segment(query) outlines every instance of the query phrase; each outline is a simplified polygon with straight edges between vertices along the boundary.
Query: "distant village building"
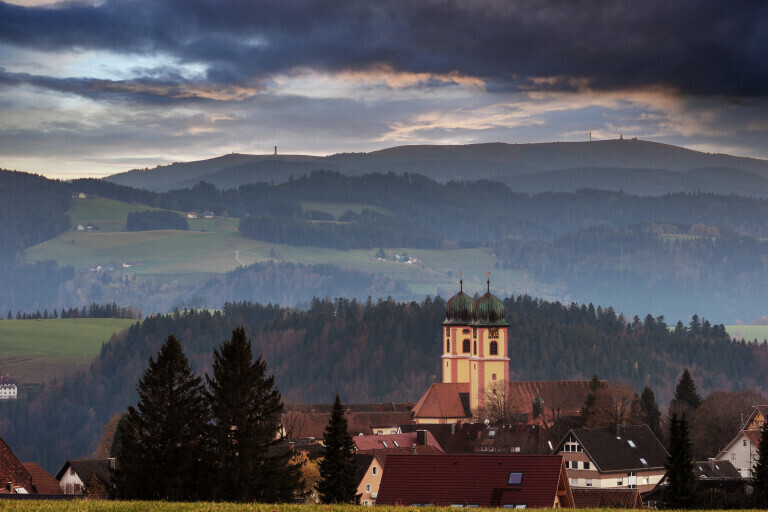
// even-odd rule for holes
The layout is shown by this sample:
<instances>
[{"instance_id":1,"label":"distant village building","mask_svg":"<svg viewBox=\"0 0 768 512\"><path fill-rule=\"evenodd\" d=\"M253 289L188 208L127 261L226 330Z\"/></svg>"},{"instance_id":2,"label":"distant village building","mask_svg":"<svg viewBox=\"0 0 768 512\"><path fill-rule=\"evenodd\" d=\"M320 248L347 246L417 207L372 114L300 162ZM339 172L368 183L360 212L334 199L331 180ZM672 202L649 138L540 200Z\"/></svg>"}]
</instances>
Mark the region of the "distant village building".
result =
<instances>
[{"instance_id":1,"label":"distant village building","mask_svg":"<svg viewBox=\"0 0 768 512\"><path fill-rule=\"evenodd\" d=\"M16 399L18 396L18 386L17 382L9 377L0 375L0 400L5 399Z\"/></svg>"},{"instance_id":2,"label":"distant village building","mask_svg":"<svg viewBox=\"0 0 768 512\"><path fill-rule=\"evenodd\" d=\"M58 482L62 492L69 495L76 494L87 494L85 493L105 494L111 485L111 471L116 468L116 458L107 458L105 459L88 459L68 460L57 473L55 477Z\"/></svg>"},{"instance_id":3,"label":"distant village building","mask_svg":"<svg viewBox=\"0 0 768 512\"><path fill-rule=\"evenodd\" d=\"M187 218L192 219L197 219L198 217L198 213L194 211L192 211L187 213Z\"/></svg>"}]
</instances>

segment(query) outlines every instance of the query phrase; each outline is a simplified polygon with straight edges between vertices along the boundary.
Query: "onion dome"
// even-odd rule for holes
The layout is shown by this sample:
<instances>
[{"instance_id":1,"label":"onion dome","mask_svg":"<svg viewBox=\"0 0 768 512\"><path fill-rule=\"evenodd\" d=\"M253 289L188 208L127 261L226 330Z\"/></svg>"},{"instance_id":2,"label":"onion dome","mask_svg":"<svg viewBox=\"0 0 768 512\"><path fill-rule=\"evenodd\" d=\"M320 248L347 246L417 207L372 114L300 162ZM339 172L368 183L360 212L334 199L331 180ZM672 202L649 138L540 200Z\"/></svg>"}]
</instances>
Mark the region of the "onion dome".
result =
<instances>
[{"instance_id":1,"label":"onion dome","mask_svg":"<svg viewBox=\"0 0 768 512\"><path fill-rule=\"evenodd\" d=\"M502 301L497 297L490 293L490 279L488 279L488 289L486 293L475 302L474 313L476 324L481 325L508 325L505 319L506 309Z\"/></svg>"},{"instance_id":2,"label":"onion dome","mask_svg":"<svg viewBox=\"0 0 768 512\"><path fill-rule=\"evenodd\" d=\"M460 282L460 291L446 302L446 318L445 323L454 324L470 324L474 319L474 311L475 305L474 300L463 291L463 278Z\"/></svg>"}]
</instances>

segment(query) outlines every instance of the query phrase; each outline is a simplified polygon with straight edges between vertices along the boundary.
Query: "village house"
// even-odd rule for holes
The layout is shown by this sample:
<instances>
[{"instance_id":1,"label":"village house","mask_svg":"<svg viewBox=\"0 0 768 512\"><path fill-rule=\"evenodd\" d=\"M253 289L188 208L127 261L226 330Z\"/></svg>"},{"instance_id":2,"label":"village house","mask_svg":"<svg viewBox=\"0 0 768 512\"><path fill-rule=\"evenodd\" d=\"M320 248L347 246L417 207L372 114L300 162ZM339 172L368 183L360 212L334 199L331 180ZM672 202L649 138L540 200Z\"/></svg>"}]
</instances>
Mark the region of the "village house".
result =
<instances>
[{"instance_id":1,"label":"village house","mask_svg":"<svg viewBox=\"0 0 768 512\"><path fill-rule=\"evenodd\" d=\"M573 507L573 500L561 457L548 455L537 456L501 455L490 457L479 455L437 455L407 456L391 455L387 458L376 505L475 507L522 508L540 507L545 508Z\"/></svg>"},{"instance_id":2,"label":"village house","mask_svg":"<svg viewBox=\"0 0 768 512\"><path fill-rule=\"evenodd\" d=\"M372 454L355 454L355 460L357 467L356 481L358 485L357 488L357 494L359 497L359 504L369 506L375 505L380 484L382 472L382 465L376 455Z\"/></svg>"},{"instance_id":3,"label":"village house","mask_svg":"<svg viewBox=\"0 0 768 512\"><path fill-rule=\"evenodd\" d=\"M758 405L749 416L742 429L714 458L718 461L729 461L740 473L743 478L751 478L754 466L757 462L758 456L758 448L761 437L761 430L768 414L768 405Z\"/></svg>"},{"instance_id":4,"label":"village house","mask_svg":"<svg viewBox=\"0 0 768 512\"><path fill-rule=\"evenodd\" d=\"M589 428L571 429L552 452L563 456L570 481L571 487L618 488L638 489L641 493L652 490L661 480L666 472L664 466L668 455L666 450L647 425L635 425L631 426L614 425L604 428Z\"/></svg>"},{"instance_id":5,"label":"village house","mask_svg":"<svg viewBox=\"0 0 768 512\"><path fill-rule=\"evenodd\" d=\"M61 492L55 479L36 463L22 463L2 438L0 438L0 495L9 494L59 495Z\"/></svg>"},{"instance_id":6,"label":"village house","mask_svg":"<svg viewBox=\"0 0 768 512\"><path fill-rule=\"evenodd\" d=\"M111 485L112 476L110 471L116 468L116 458L107 458L105 459L90 459L68 460L57 473L55 477L58 482L61 489L66 495L94 493L99 494L105 494Z\"/></svg>"}]
</instances>

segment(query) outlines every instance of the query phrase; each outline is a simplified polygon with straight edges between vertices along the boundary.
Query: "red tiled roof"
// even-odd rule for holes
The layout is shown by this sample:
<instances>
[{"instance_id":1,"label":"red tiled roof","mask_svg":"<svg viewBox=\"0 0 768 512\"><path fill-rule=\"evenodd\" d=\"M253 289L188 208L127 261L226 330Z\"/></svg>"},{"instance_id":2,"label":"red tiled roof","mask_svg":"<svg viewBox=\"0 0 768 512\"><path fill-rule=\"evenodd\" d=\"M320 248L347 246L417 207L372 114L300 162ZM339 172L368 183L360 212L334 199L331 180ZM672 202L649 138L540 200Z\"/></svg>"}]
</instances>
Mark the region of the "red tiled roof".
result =
<instances>
[{"instance_id":1,"label":"red tiled roof","mask_svg":"<svg viewBox=\"0 0 768 512\"><path fill-rule=\"evenodd\" d=\"M393 505L432 504L439 506L448 506L453 504L476 505L483 507L501 507L505 505L525 505L529 507L552 507L555 503L563 469L561 456L514 456L453 455L431 456L404 456L392 455L387 458L386 468L383 472L376 505ZM509 485L510 472L522 472L522 481L520 485Z\"/></svg>"},{"instance_id":2,"label":"red tiled roof","mask_svg":"<svg viewBox=\"0 0 768 512\"><path fill-rule=\"evenodd\" d=\"M345 414L348 425L348 432L354 436L361 434L368 435L373 434L372 426L392 426L413 423L411 411L388 412L384 411L368 412L357 412L353 411ZM300 438L313 437L317 439L322 439L330 418L330 412L290 412L284 414L283 419L284 424L290 423L295 431L293 436Z\"/></svg>"},{"instance_id":3,"label":"red tiled roof","mask_svg":"<svg viewBox=\"0 0 768 512\"><path fill-rule=\"evenodd\" d=\"M26 489L28 493L32 493L32 482L30 474L21 462L1 437L0 439L0 482L4 485L9 482L22 486Z\"/></svg>"},{"instance_id":4,"label":"red tiled roof","mask_svg":"<svg viewBox=\"0 0 768 512\"><path fill-rule=\"evenodd\" d=\"M525 412L532 416L533 412L533 400L538 396L543 399L545 412L549 412L552 406L560 411L560 416L572 415L579 415L590 389L590 380L562 380L560 381L509 381L509 396L513 397L523 409L521 412Z\"/></svg>"},{"instance_id":5,"label":"red tiled roof","mask_svg":"<svg viewBox=\"0 0 768 512\"><path fill-rule=\"evenodd\" d=\"M402 447L406 447L410 448L413 444L419 445L417 438L417 432L409 432L411 433L379 435L353 436L353 439L358 451L366 451L382 449L388 449ZM436 439L429 431L426 431L426 441L424 445L435 447L441 451L443 451Z\"/></svg>"},{"instance_id":6,"label":"red tiled roof","mask_svg":"<svg viewBox=\"0 0 768 512\"><path fill-rule=\"evenodd\" d=\"M755 447L759 446L760 441L762 436L761 430L743 430L742 432L752 444Z\"/></svg>"},{"instance_id":7,"label":"red tiled roof","mask_svg":"<svg viewBox=\"0 0 768 512\"><path fill-rule=\"evenodd\" d=\"M436 447L432 446L416 446L415 448L409 447L403 447L384 449L380 449L363 452L361 452L366 454L375 455L379 461L382 467L385 467L387 458L391 455L405 456L436 455L445 455L442 451Z\"/></svg>"},{"instance_id":8,"label":"red tiled roof","mask_svg":"<svg viewBox=\"0 0 768 512\"><path fill-rule=\"evenodd\" d=\"M470 389L469 383L436 383L431 385L427 391L416 404L413 409L414 414L414 418L463 418L470 417L471 413L468 409L468 404L463 403L460 394L465 394L468 396Z\"/></svg>"},{"instance_id":9,"label":"red tiled roof","mask_svg":"<svg viewBox=\"0 0 768 512\"><path fill-rule=\"evenodd\" d=\"M575 508L642 508L642 499L638 489L610 489L588 488L572 488L572 492Z\"/></svg>"},{"instance_id":10,"label":"red tiled roof","mask_svg":"<svg viewBox=\"0 0 768 512\"><path fill-rule=\"evenodd\" d=\"M449 454L469 454L474 453L474 445L478 437L478 432L483 433L487 428L483 423L468 423L458 424L454 423L452 424L420 424L401 426L402 432L413 432L417 430L427 430L431 432L444 451Z\"/></svg>"},{"instance_id":11,"label":"red tiled roof","mask_svg":"<svg viewBox=\"0 0 768 512\"><path fill-rule=\"evenodd\" d=\"M36 463L31 462L29 463L23 463L23 465L29 473L31 477L34 493L39 494L64 494L57 480L51 475Z\"/></svg>"}]
</instances>

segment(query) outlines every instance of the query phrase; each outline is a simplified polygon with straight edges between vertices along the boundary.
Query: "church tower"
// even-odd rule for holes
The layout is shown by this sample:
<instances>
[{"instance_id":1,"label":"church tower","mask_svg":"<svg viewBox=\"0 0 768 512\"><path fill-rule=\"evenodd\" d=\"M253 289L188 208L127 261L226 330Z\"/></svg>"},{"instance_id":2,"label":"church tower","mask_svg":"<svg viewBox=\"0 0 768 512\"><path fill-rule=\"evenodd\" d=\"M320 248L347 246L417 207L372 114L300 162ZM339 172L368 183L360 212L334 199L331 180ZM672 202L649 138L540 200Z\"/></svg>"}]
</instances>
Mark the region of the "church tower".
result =
<instances>
[{"instance_id":1,"label":"church tower","mask_svg":"<svg viewBox=\"0 0 768 512\"><path fill-rule=\"evenodd\" d=\"M474 341L472 354L470 358L470 407L474 411L485 407L486 390L493 390L493 386L499 386L498 392L506 393L509 379L508 324L505 319L506 309L502 301L490 292L490 271L487 283L487 292L474 303Z\"/></svg>"},{"instance_id":2,"label":"church tower","mask_svg":"<svg viewBox=\"0 0 768 512\"><path fill-rule=\"evenodd\" d=\"M470 383L470 368L469 359L471 354L472 332L472 324L474 320L474 300L463 292L463 275L460 279L460 292L448 300L446 304L446 318L443 324L443 344L442 367L443 383Z\"/></svg>"}]
</instances>

